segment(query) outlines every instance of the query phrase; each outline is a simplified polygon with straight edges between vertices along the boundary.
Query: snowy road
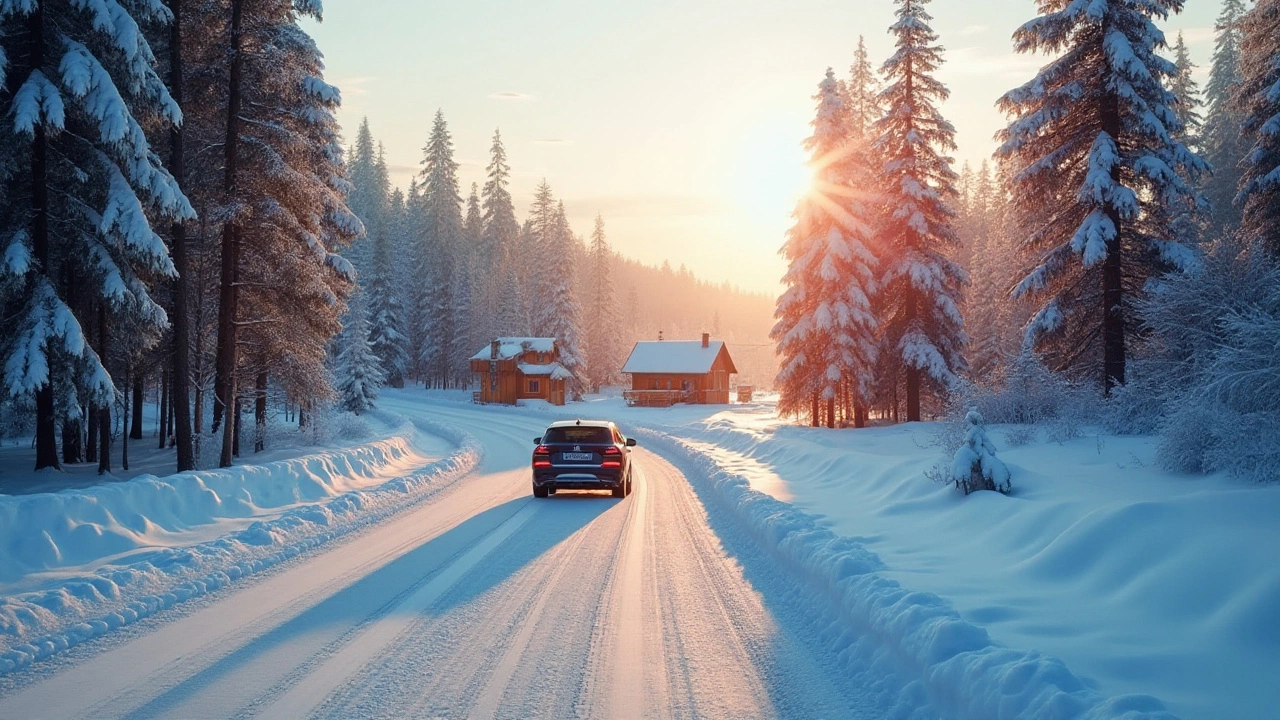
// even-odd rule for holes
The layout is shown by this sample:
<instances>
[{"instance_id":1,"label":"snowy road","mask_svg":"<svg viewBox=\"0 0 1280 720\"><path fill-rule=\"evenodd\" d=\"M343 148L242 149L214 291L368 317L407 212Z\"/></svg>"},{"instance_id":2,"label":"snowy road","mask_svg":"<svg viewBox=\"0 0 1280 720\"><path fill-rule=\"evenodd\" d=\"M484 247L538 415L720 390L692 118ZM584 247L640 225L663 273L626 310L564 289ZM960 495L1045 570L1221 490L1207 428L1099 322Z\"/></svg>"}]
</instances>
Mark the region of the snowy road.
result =
<instances>
[{"instance_id":1,"label":"snowy road","mask_svg":"<svg viewBox=\"0 0 1280 720\"><path fill-rule=\"evenodd\" d=\"M709 525L706 512L680 471L655 454L638 448L634 495L622 501L600 494L566 494L538 501L529 496L529 443L544 427L534 417L432 405L430 418L464 427L479 439L486 453L478 471L416 507L237 588L225 592L129 638L86 646L71 662L31 667L0 699L0 718L453 717L878 717L882 709L860 708L862 696L806 634L775 614ZM406 404L392 409L409 414L423 410Z\"/></svg>"}]
</instances>

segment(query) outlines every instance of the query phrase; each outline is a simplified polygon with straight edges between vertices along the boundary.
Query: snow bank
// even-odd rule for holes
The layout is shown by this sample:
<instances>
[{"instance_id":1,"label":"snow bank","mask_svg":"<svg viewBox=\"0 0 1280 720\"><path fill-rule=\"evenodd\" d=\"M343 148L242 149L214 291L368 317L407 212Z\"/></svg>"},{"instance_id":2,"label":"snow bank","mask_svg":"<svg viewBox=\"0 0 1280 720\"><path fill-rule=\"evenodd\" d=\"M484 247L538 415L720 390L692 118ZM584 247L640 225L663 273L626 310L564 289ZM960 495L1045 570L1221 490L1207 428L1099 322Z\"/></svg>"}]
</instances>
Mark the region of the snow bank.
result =
<instances>
[{"instance_id":1,"label":"snow bank","mask_svg":"<svg viewBox=\"0 0 1280 720\"><path fill-rule=\"evenodd\" d=\"M880 558L856 540L836 535L813 516L752 488L748 478L719 466L697 443L654 430L640 429L638 434L687 464L692 480L712 491L712 496L736 516L749 532L830 601L840 622L827 633L837 654L847 662L886 664L891 673L914 679L898 691L897 716L910 717L920 699L947 718L1051 718L1061 720L1168 720L1174 717L1159 700L1147 695L1125 695L1108 699L1070 671L1061 660L1036 652L999 647L983 628L964 620L948 602L933 593L913 592L883 576Z\"/></svg>"},{"instance_id":2,"label":"snow bank","mask_svg":"<svg viewBox=\"0 0 1280 720\"><path fill-rule=\"evenodd\" d=\"M0 496L0 581L36 571L108 562L95 570L59 579L53 586L0 599L0 675L16 669L267 568L382 519L426 497L472 470L481 454L478 442L457 428L416 420L415 425L456 445L450 456L415 468L414 432L408 425L397 436L363 446L261 465L180 474L164 478L148 477L76 491L25 496ZM267 508L289 507L274 518L252 522L236 532L186 547L157 547L151 538L228 518L249 518ZM387 477L388 468L406 473Z\"/></svg>"}]
</instances>

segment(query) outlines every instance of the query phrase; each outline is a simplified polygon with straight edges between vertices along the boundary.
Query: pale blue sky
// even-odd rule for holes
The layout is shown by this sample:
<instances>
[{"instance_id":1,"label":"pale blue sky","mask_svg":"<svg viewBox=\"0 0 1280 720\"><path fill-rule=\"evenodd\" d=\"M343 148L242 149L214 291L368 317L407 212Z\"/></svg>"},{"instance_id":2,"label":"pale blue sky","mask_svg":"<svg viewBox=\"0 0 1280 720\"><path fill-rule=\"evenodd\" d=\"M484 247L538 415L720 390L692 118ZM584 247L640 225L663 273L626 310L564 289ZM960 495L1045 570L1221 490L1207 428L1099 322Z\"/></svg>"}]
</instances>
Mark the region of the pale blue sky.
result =
<instances>
[{"instance_id":1,"label":"pale blue sky","mask_svg":"<svg viewBox=\"0 0 1280 720\"><path fill-rule=\"evenodd\" d=\"M483 175L493 130L500 127L513 171L512 191L522 218L535 186L544 176L565 202L575 231L587 235L596 212L603 213L610 242L622 253L646 262L684 264L705 279L773 293L785 267L777 255L804 175L800 142L808 135L816 87L829 64L844 76L861 33L877 65L892 52L888 29L895 8L891 1L779 0L651 0L628 3L593 0L327 0L323 24L307 24L326 57L327 79L343 89L341 120L349 142L362 116L385 145L394 183L403 188L418 169L432 116L442 108L452 131L465 194ZM992 105L1000 94L1030 78L1045 59L1012 54L1010 36L1017 26L1035 15L1032 0L938 0L929 7L948 61L939 75L953 93L942 111L958 127L959 161L979 162L993 150L992 136L1004 121ZM1171 40L1183 28L1197 65L1208 66L1219 1L1193 0L1164 27Z\"/></svg>"}]
</instances>

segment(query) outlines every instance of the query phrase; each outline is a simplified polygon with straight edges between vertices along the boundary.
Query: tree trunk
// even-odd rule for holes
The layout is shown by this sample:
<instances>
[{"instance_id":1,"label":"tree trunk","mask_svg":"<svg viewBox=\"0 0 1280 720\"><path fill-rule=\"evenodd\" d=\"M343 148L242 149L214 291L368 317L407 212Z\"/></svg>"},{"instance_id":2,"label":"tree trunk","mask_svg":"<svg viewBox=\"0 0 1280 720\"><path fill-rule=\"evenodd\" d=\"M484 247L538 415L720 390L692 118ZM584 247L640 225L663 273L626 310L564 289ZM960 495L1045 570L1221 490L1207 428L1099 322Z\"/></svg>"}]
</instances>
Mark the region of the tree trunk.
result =
<instances>
[{"instance_id":1,"label":"tree trunk","mask_svg":"<svg viewBox=\"0 0 1280 720\"><path fill-rule=\"evenodd\" d=\"M44 282L52 282L49 276L50 264L47 169L47 138L42 123L36 123L34 130L31 164L31 243L37 272L44 274ZM54 392L54 363L49 363L49 378L35 391L35 408L36 416L35 439L36 451L35 470L49 467L60 469L57 449ZM44 31L41 5L37 4L28 19L30 65L33 70L42 68L44 63Z\"/></svg>"},{"instance_id":2,"label":"tree trunk","mask_svg":"<svg viewBox=\"0 0 1280 720\"><path fill-rule=\"evenodd\" d=\"M1117 211L1108 204L1105 211L1116 230L1115 237L1107 241L1107 253L1102 270L1103 308L1104 395L1109 396L1114 387L1125 382L1126 365L1124 301L1123 294L1123 252L1122 239L1126 231L1125 224ZM1101 112L1101 127L1118 145L1120 141L1121 125L1119 99L1113 96L1103 105ZM1111 180L1118 185L1120 181L1120 164L1116 163L1111 170Z\"/></svg>"},{"instance_id":3,"label":"tree trunk","mask_svg":"<svg viewBox=\"0 0 1280 720\"><path fill-rule=\"evenodd\" d=\"M811 401L811 420L810 425L813 427L818 427L820 423L820 400L819 396L816 392L812 394Z\"/></svg>"},{"instance_id":4,"label":"tree trunk","mask_svg":"<svg viewBox=\"0 0 1280 720\"><path fill-rule=\"evenodd\" d=\"M255 433L254 452L262 452L265 448L265 439L267 420L267 386L268 374L264 371L258 374L256 379L255 414Z\"/></svg>"},{"instance_id":5,"label":"tree trunk","mask_svg":"<svg viewBox=\"0 0 1280 720\"><path fill-rule=\"evenodd\" d=\"M220 303L218 321L218 340L215 388L214 427L215 433L221 414L229 410L235 412L237 351L238 269L238 257L240 241L238 224L234 218L223 227L221 251ZM230 203L236 199L239 128L239 115L241 111L241 81L243 62L241 43L241 24L243 0L231 0L230 47L230 62L228 86L228 106L224 152L224 199ZM237 423L231 419L224 427L222 447L219 463L220 467L229 467L238 447Z\"/></svg>"},{"instance_id":6,"label":"tree trunk","mask_svg":"<svg viewBox=\"0 0 1280 720\"><path fill-rule=\"evenodd\" d=\"M130 425L130 398L128 393L122 393L122 453L121 457L123 470L127 471L129 467L128 454L129 440L132 436ZM131 367L126 366L124 381L127 388L130 383ZM135 398L140 397L136 390L138 386L135 382ZM140 422L133 429L140 428Z\"/></svg>"},{"instance_id":7,"label":"tree trunk","mask_svg":"<svg viewBox=\"0 0 1280 720\"><path fill-rule=\"evenodd\" d=\"M171 228L172 258L178 275L173 284L173 334L172 411L170 415L177 447L176 469L180 472L194 469L193 432L190 402L190 338L188 296L189 286L186 229L182 222L175 222ZM168 4L173 16L170 29L170 93L175 103L182 109L184 75L182 33L182 18L183 0L169 0ZM180 187L185 186L184 151L182 125L173 125L170 135L170 171Z\"/></svg>"},{"instance_id":8,"label":"tree trunk","mask_svg":"<svg viewBox=\"0 0 1280 720\"><path fill-rule=\"evenodd\" d=\"M864 428L866 424L866 418L867 414L866 409L862 404L855 404L854 409L854 428Z\"/></svg>"},{"instance_id":9,"label":"tree trunk","mask_svg":"<svg viewBox=\"0 0 1280 720\"><path fill-rule=\"evenodd\" d=\"M161 372L160 389L160 397L158 407L159 416L157 433L159 437L158 445L158 449L165 449L167 442L167 428L169 420L168 414L170 401L169 394L169 374L167 370Z\"/></svg>"},{"instance_id":10,"label":"tree trunk","mask_svg":"<svg viewBox=\"0 0 1280 720\"><path fill-rule=\"evenodd\" d=\"M82 462L82 448L81 435L82 427L80 415L71 416L69 413L62 423L62 461L65 464Z\"/></svg>"},{"instance_id":11,"label":"tree trunk","mask_svg":"<svg viewBox=\"0 0 1280 720\"><path fill-rule=\"evenodd\" d=\"M98 424L99 418L98 409L95 404L90 403L87 410L87 421L85 461L93 463L98 462Z\"/></svg>"},{"instance_id":12,"label":"tree trunk","mask_svg":"<svg viewBox=\"0 0 1280 720\"><path fill-rule=\"evenodd\" d=\"M109 473L111 469L110 456L111 430L111 404L113 400L109 399L98 408L99 454L98 474ZM98 306L98 331L99 341L97 350L101 361L105 363L108 356L107 315L105 302L100 302Z\"/></svg>"},{"instance_id":13,"label":"tree trunk","mask_svg":"<svg viewBox=\"0 0 1280 720\"><path fill-rule=\"evenodd\" d=\"M194 389L194 395L192 403L192 433L193 437L203 432L203 414L204 392L202 386L196 385Z\"/></svg>"},{"instance_id":14,"label":"tree trunk","mask_svg":"<svg viewBox=\"0 0 1280 720\"><path fill-rule=\"evenodd\" d=\"M237 396L233 404L233 414L228 423L228 427L232 430L232 453L235 458L241 456L240 443L241 420L243 408L241 398Z\"/></svg>"},{"instance_id":15,"label":"tree trunk","mask_svg":"<svg viewBox=\"0 0 1280 720\"><path fill-rule=\"evenodd\" d=\"M142 425L143 407L143 402L145 391L143 374L139 374L134 379L132 385L132 419L131 426L128 436L130 439L141 440L143 437Z\"/></svg>"},{"instance_id":16,"label":"tree trunk","mask_svg":"<svg viewBox=\"0 0 1280 720\"><path fill-rule=\"evenodd\" d=\"M826 419L828 429L835 427L835 400L834 396L827 399L827 404L826 411L827 415Z\"/></svg>"},{"instance_id":17,"label":"tree trunk","mask_svg":"<svg viewBox=\"0 0 1280 720\"><path fill-rule=\"evenodd\" d=\"M165 436L168 447L174 447L175 427L175 414L173 384L173 378L171 373L168 373L166 388L168 396L167 411L167 422Z\"/></svg>"}]
</instances>

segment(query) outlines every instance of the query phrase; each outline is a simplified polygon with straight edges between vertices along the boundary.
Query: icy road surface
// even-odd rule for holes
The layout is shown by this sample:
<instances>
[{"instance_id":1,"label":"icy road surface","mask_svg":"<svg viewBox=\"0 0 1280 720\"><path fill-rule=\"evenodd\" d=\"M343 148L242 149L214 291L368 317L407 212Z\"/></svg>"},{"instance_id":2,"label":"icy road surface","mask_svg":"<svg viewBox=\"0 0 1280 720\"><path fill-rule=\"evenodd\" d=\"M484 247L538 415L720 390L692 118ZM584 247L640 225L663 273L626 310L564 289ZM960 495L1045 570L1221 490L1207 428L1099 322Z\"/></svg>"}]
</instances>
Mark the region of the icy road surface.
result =
<instances>
[{"instance_id":1,"label":"icy road surface","mask_svg":"<svg viewBox=\"0 0 1280 720\"><path fill-rule=\"evenodd\" d=\"M801 621L776 614L708 524L708 515L680 471L652 452L637 448L634 494L623 501L590 492L532 499L528 466L531 441L545 427L533 417L433 405L430 417L463 426L482 442L485 457L476 472L431 499L381 524L185 608L17 674L0 699L0 718L142 718L711 717L879 717L884 712L839 671ZM404 403L399 412L423 412Z\"/></svg>"}]
</instances>

